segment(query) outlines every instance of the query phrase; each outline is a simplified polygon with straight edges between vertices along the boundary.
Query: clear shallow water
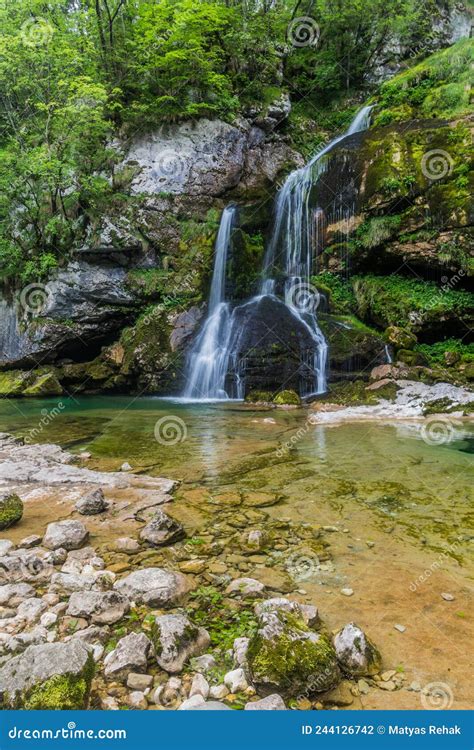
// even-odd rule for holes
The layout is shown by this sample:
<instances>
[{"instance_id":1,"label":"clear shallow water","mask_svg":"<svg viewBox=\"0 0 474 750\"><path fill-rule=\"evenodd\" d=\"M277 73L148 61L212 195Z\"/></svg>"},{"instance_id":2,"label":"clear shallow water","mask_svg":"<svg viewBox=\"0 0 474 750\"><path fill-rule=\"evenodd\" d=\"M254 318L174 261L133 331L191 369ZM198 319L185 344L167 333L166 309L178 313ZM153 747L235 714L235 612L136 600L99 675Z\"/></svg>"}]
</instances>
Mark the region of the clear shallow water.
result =
<instances>
[{"instance_id":1,"label":"clear shallow water","mask_svg":"<svg viewBox=\"0 0 474 750\"><path fill-rule=\"evenodd\" d=\"M189 404L181 400L122 397L86 397L75 400L0 401L0 430L24 436L31 442L55 442L75 452L90 451L93 465L116 471L125 460L137 471L183 480L182 491L203 485L214 492L249 491L277 492L283 499L278 512L315 523L327 512L360 514L360 525L368 513L382 530L434 550L450 548L450 555L462 562L469 549L473 532L472 499L474 424L463 424L452 436L451 441L440 445L428 445L422 438L419 424L347 424L334 427L308 424L306 410L256 409L237 402Z\"/></svg>"}]
</instances>

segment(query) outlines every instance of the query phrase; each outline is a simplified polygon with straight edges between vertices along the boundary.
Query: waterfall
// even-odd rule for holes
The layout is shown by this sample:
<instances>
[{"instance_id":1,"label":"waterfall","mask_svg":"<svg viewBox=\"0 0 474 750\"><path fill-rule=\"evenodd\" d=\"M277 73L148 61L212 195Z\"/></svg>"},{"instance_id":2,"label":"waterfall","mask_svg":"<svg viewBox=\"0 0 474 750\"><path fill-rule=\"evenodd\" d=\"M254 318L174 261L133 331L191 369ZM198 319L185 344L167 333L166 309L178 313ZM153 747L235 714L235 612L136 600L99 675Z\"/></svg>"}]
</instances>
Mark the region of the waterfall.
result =
<instances>
[{"instance_id":1,"label":"waterfall","mask_svg":"<svg viewBox=\"0 0 474 750\"><path fill-rule=\"evenodd\" d=\"M326 389L326 381L328 345L317 321L316 310L319 304L319 294L310 282L312 270L314 250L321 244L321 236L324 225L324 218L320 209L311 207L311 194L326 166L325 156L340 142L345 138L368 127L372 107L368 106L361 109L354 118L346 132L334 139L312 157L304 167L294 171L289 175L277 196L274 213L274 227L267 249L264 262L264 279L261 286L261 294L273 293L277 283L272 276L279 259L279 252L283 255L284 291L285 304L292 309L295 316L307 326L311 333L315 345L314 352L308 354L312 359L312 364L307 363L312 371L312 377L301 395L305 396L324 393Z\"/></svg>"},{"instance_id":2,"label":"waterfall","mask_svg":"<svg viewBox=\"0 0 474 750\"><path fill-rule=\"evenodd\" d=\"M231 326L231 316L229 304L225 300L226 267L232 231L235 222L236 206L227 206L223 212L215 245L215 255L214 268L209 298L208 315L201 331L189 355L187 366L188 378L184 394L185 398L206 400L229 398L225 389L225 381L231 354L228 346Z\"/></svg>"},{"instance_id":3,"label":"waterfall","mask_svg":"<svg viewBox=\"0 0 474 750\"><path fill-rule=\"evenodd\" d=\"M307 373L302 379L301 396L324 393L326 389L328 346L317 320L316 312L319 302L319 294L310 282L315 248L321 246L325 221L322 210L311 205L311 195L326 167L325 155L346 137L367 128L369 124L371 107L364 107L356 115L346 132L334 139L312 157L307 165L290 173L276 197L274 212L274 227L265 253L261 287L257 296L232 310L225 298L226 267L232 232L235 224L236 209L233 205L224 209L215 245L215 259L207 317L187 360L187 382L183 397L195 400L207 400L243 398L245 387L245 362L239 355L243 332L239 327L238 320L242 320L240 313L250 306L257 308L263 297L275 297L280 290L283 303L306 332L311 348L301 353L302 372ZM282 289L278 290L280 276L284 278Z\"/></svg>"}]
</instances>

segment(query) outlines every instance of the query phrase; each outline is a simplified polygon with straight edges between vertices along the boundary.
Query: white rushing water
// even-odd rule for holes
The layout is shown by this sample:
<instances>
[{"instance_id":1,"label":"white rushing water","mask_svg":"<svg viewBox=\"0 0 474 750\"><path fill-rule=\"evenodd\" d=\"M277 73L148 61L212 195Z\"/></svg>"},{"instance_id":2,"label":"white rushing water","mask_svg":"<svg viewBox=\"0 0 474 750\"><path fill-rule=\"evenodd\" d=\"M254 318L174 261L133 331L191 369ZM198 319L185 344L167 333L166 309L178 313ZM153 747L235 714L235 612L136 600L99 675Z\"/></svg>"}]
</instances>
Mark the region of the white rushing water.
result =
<instances>
[{"instance_id":1,"label":"white rushing water","mask_svg":"<svg viewBox=\"0 0 474 750\"><path fill-rule=\"evenodd\" d=\"M231 319L230 305L225 300L226 267L232 232L235 220L236 208L230 205L224 209L215 245L215 260L210 292L207 318L190 354L187 366L188 376L184 397L188 399L226 399L225 380L230 358L229 342Z\"/></svg>"},{"instance_id":2,"label":"white rushing water","mask_svg":"<svg viewBox=\"0 0 474 750\"><path fill-rule=\"evenodd\" d=\"M302 354L303 367L309 374L301 388L303 396L324 393L326 389L328 346L324 336L318 325L316 311L319 301L319 295L310 282L312 272L314 251L319 242L319 235L324 218L321 210L311 205L311 194L326 166L325 156L343 139L368 127L371 107L364 107L357 114L346 132L334 139L311 158L307 165L290 173L275 200L273 231L265 254L260 294L245 304L255 304L265 295L275 296L277 292L276 270L285 277L282 293L284 303L301 326L306 329L314 343L313 350ZM187 382L183 398L194 400L213 400L244 397L244 363L239 360L239 342L242 332L237 330L235 310L231 312L230 305L225 298L226 268L237 208L229 206L223 212L216 242L214 269L210 292L207 318L188 358L187 365ZM230 394L226 388L226 378L232 369L234 393Z\"/></svg>"}]
</instances>

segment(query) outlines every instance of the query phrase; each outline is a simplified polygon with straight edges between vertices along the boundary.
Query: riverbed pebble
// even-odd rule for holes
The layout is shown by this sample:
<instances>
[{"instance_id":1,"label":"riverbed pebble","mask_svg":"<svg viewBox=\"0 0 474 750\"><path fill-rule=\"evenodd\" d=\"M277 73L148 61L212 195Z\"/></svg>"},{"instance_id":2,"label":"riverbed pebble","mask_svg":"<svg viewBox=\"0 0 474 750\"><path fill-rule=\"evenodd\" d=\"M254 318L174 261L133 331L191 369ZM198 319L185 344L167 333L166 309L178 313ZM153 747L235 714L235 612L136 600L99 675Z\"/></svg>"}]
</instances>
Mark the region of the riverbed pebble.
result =
<instances>
[{"instance_id":1,"label":"riverbed pebble","mask_svg":"<svg viewBox=\"0 0 474 750\"><path fill-rule=\"evenodd\" d=\"M354 593L353 589L351 588L342 588L340 591L341 594L348 597L352 596Z\"/></svg>"}]
</instances>

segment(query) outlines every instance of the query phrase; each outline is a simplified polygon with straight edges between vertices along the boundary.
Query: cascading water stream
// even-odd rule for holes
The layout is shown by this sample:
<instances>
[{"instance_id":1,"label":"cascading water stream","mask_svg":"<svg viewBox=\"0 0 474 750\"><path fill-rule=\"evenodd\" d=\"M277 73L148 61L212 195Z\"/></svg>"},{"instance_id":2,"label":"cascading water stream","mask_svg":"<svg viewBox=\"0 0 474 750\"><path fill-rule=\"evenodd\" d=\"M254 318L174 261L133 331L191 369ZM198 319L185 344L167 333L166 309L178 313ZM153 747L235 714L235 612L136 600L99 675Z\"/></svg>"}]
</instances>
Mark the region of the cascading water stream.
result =
<instances>
[{"instance_id":1,"label":"cascading water stream","mask_svg":"<svg viewBox=\"0 0 474 750\"><path fill-rule=\"evenodd\" d=\"M276 297L277 281L272 274L279 265L284 275L283 302L298 322L307 330L314 345L311 351L303 354L302 369L310 374L303 378L302 396L325 393L328 345L317 321L316 312L318 296L310 283L314 250L319 244L319 235L323 222L322 212L310 206L311 194L326 167L326 161L323 157L345 138L368 127L372 107L364 107L358 113L345 133L334 139L311 159L306 166L291 173L276 197L274 229L265 254L260 294L231 311L229 302L225 301L225 284L227 260L236 213L234 205L224 208L215 247L215 262L210 294L207 318L188 358L187 365L187 384L183 395L188 400L215 400L231 398L225 384L231 370L233 378L233 397L240 399L244 396L245 363L239 357L242 332L237 324L238 314L248 306L257 304L265 296Z\"/></svg>"},{"instance_id":2,"label":"cascading water stream","mask_svg":"<svg viewBox=\"0 0 474 750\"><path fill-rule=\"evenodd\" d=\"M280 250L283 257L284 287L284 297L285 303L299 320L307 326L315 344L314 352L310 355L312 366L307 361L307 365L313 372L303 396L326 392L326 380L328 345L317 321L316 310L319 300L317 292L310 283L314 250L320 243L319 234L323 218L319 209L314 209L310 204L311 194L326 166L325 156L340 142L345 138L368 127L372 107L368 106L360 110L345 133L335 138L315 155L303 168L296 170L290 174L278 194L275 205L275 220L273 232L266 253L264 263L264 279L261 286L261 294L274 293L276 282L272 277Z\"/></svg>"},{"instance_id":3,"label":"cascading water stream","mask_svg":"<svg viewBox=\"0 0 474 750\"><path fill-rule=\"evenodd\" d=\"M226 266L232 231L235 222L236 206L229 206L224 209L215 245L215 259L209 299L208 316L190 354L187 369L189 374L184 397L191 399L228 399L225 389L225 380L230 358L229 339L231 320L230 306L225 300Z\"/></svg>"}]
</instances>

